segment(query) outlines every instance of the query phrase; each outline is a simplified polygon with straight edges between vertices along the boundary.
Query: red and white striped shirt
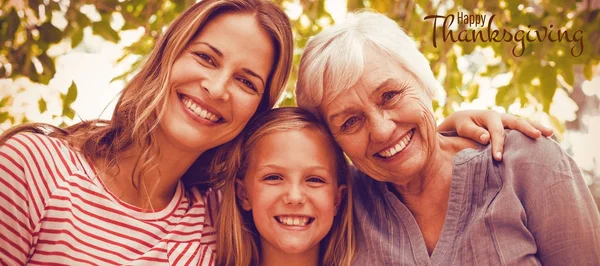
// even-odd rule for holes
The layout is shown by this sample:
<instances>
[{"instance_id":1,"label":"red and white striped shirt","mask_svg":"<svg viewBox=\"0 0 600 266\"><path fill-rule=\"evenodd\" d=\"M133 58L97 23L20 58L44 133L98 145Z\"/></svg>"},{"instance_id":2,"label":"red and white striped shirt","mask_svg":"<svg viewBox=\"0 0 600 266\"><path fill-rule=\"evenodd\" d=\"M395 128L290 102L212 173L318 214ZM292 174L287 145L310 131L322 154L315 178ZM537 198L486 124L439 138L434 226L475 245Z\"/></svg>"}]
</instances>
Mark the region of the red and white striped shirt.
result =
<instances>
[{"instance_id":1,"label":"red and white striped shirt","mask_svg":"<svg viewBox=\"0 0 600 266\"><path fill-rule=\"evenodd\" d=\"M208 265L214 265L215 245L214 219L218 205L218 193L212 190L202 194L196 189L185 190L181 182L171 202L162 210L150 213L121 201L106 188L82 155L72 149L59 139L31 133L18 133L0 147L0 264L7 265L41 264L46 265Z\"/></svg>"}]
</instances>

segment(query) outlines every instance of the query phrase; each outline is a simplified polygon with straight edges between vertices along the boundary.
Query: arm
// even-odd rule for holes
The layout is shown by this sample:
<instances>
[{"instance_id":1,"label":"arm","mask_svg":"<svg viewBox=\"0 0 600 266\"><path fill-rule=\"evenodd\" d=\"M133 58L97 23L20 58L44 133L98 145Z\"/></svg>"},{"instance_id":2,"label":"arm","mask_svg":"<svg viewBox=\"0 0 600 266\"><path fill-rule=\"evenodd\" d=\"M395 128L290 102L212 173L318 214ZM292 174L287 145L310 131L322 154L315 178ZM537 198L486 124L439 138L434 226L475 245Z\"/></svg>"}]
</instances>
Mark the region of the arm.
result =
<instances>
[{"instance_id":1,"label":"arm","mask_svg":"<svg viewBox=\"0 0 600 266\"><path fill-rule=\"evenodd\" d=\"M5 265L25 265L27 261L32 242L32 233L33 229L30 217L30 195L26 178L27 165L21 152L23 146L14 136L0 147L0 233L0 264Z\"/></svg>"},{"instance_id":2,"label":"arm","mask_svg":"<svg viewBox=\"0 0 600 266\"><path fill-rule=\"evenodd\" d=\"M459 111L452 114L445 119L438 127L438 131L456 131L458 135L464 137L472 139L482 144L486 144L489 142L491 133L492 147L492 151L495 159L499 161L502 159L502 155L504 143L504 127L517 130L530 137L537 138L543 134L545 136L552 136L553 130L545 127L538 123L527 121L512 115L504 114L489 110L468 110L466 111Z\"/></svg>"}]
</instances>

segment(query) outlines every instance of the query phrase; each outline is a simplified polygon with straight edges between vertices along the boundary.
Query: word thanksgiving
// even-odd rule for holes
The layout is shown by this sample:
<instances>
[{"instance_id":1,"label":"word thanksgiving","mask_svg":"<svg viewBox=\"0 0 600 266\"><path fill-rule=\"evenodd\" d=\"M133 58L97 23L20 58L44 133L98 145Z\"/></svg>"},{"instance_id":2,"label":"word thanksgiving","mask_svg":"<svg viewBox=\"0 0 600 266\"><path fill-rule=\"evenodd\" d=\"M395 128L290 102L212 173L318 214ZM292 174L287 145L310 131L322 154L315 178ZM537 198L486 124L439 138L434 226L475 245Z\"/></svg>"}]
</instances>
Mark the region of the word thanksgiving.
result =
<instances>
[{"instance_id":1,"label":"word thanksgiving","mask_svg":"<svg viewBox=\"0 0 600 266\"><path fill-rule=\"evenodd\" d=\"M444 43L449 39L453 42L474 42L478 41L485 42L516 42L517 44L513 47L512 52L515 57L519 57L524 54L526 42L533 42L537 41L542 42L546 40L550 42L562 42L563 40L570 43L574 43L570 50L571 55L577 57L581 55L584 47L582 30L577 30L570 36L568 30L559 29L554 31L554 25L544 26L535 30L524 30L520 29L513 33L506 29L496 29L492 30L492 25L495 15L491 15L487 23L487 30L465 29L455 32L449 28L454 23L455 15L451 14L446 16L436 15L429 15L423 18L426 20L433 19L433 46L437 47L436 39L437 29L436 27L438 19L443 19L442 36ZM484 28L486 25L486 19L487 15L469 15L459 11L456 16L458 24L465 24L471 27L477 27ZM527 28L531 28L530 24Z\"/></svg>"}]
</instances>

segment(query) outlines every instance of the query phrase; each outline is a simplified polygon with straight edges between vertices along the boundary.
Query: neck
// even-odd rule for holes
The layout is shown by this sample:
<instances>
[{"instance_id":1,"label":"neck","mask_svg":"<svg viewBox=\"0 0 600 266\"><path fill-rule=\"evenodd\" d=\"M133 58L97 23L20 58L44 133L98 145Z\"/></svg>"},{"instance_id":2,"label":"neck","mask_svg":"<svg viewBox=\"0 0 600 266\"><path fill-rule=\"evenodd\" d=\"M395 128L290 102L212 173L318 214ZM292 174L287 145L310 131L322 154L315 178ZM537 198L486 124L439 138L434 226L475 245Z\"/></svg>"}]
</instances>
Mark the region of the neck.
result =
<instances>
[{"instance_id":1,"label":"neck","mask_svg":"<svg viewBox=\"0 0 600 266\"><path fill-rule=\"evenodd\" d=\"M263 244L261 249L260 266L273 266L277 265L296 266L319 266L319 245L316 246L302 253L296 253L292 254L286 253L278 249L276 249L271 245L263 243L266 242L262 240Z\"/></svg>"},{"instance_id":2,"label":"neck","mask_svg":"<svg viewBox=\"0 0 600 266\"><path fill-rule=\"evenodd\" d=\"M407 179L411 180L405 184L393 184L400 196L402 200L413 213L423 209L429 212L445 212L447 205L452 178L453 162L454 155L465 148L477 147L475 143L469 140L459 137L447 137L437 134L432 151L428 156L429 160L425 164L425 168L414 177Z\"/></svg>"},{"instance_id":3,"label":"neck","mask_svg":"<svg viewBox=\"0 0 600 266\"><path fill-rule=\"evenodd\" d=\"M157 159L151 166L155 166L150 171L145 173L138 178L138 174L145 162L136 162L142 151L136 150L127 151L117 160L116 167L112 168L106 168L106 162L101 161L96 163L100 169L107 169L98 173L108 189L119 198L124 201L140 208L144 211L159 211L168 205L171 201L176 191L180 179L186 171L197 158L200 154L187 152L177 149L171 145L159 145L160 149L160 154ZM157 142L163 144L159 139ZM137 169L134 169L137 163Z\"/></svg>"}]
</instances>

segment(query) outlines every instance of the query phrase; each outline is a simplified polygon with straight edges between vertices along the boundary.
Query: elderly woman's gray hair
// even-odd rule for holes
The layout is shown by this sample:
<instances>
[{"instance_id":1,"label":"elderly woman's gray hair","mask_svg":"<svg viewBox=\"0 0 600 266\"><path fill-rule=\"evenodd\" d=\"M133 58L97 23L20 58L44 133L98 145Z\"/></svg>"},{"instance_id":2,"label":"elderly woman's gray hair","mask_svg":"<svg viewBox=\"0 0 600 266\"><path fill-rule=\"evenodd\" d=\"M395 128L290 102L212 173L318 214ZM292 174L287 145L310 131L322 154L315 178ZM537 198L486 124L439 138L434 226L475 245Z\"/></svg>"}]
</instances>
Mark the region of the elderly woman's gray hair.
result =
<instances>
[{"instance_id":1,"label":"elderly woman's gray hair","mask_svg":"<svg viewBox=\"0 0 600 266\"><path fill-rule=\"evenodd\" d=\"M363 12L349 14L345 21L324 30L310 39L306 47L300 63L296 94L298 106L318 115L318 108L355 84L363 74L364 64L364 51L366 47L372 48L398 63L411 73L422 84L426 94L432 98L439 85L432 72L427 59L418 49L417 44L398 26L396 22L381 14L363 11Z\"/></svg>"}]
</instances>

